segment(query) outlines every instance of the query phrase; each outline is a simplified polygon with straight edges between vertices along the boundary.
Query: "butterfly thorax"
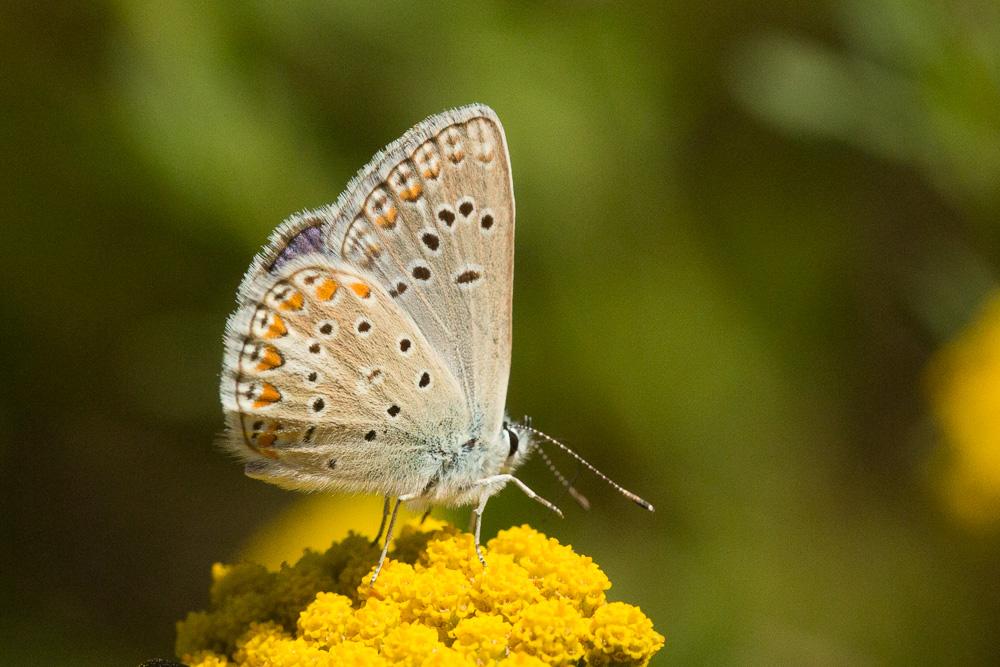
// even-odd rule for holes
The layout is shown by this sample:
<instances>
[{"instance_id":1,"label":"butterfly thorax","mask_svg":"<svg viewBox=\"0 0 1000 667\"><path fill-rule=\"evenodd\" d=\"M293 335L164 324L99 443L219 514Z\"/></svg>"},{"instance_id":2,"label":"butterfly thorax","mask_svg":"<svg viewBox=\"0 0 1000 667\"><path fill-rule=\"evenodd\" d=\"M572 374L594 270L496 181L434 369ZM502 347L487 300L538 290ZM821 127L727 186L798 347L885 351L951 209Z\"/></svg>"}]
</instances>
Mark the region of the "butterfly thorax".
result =
<instances>
[{"instance_id":1,"label":"butterfly thorax","mask_svg":"<svg viewBox=\"0 0 1000 667\"><path fill-rule=\"evenodd\" d=\"M464 441L452 456L441 462L441 466L422 493L421 498L431 504L449 506L460 506L476 503L483 495L485 491L491 494L502 488L502 484L493 484L484 490L481 481L500 474L513 472L521 463L528 449L526 437L505 422L501 431L491 438L474 436Z\"/></svg>"}]
</instances>

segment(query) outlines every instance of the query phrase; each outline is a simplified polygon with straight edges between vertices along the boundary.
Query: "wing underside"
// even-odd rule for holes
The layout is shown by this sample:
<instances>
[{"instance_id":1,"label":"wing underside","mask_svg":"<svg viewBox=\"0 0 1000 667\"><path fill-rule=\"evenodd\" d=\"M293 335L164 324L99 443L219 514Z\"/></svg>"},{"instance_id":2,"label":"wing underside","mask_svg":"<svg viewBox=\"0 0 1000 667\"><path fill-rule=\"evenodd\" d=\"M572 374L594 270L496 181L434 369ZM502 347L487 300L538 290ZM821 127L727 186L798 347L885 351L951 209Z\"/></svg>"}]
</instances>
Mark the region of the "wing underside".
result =
<instances>
[{"instance_id":1,"label":"wing underside","mask_svg":"<svg viewBox=\"0 0 1000 667\"><path fill-rule=\"evenodd\" d=\"M238 438L265 477L276 477L282 462L294 472L304 460L320 478L284 480L283 485L315 489L331 470L339 469L339 488L384 489L391 475L377 479L388 460L404 469L433 443L446 449L473 435L500 431L510 363L514 205L508 154L502 128L490 108L475 105L430 117L379 154L357 175L334 206L296 215L279 228L251 266L240 289L240 305L227 327L227 354L221 392L234 442ZM375 449L375 440L394 443L396 450ZM401 336L410 342L409 354L399 352ZM322 299L333 283L337 286L333 297ZM424 374L433 372L430 383L420 387ZM359 331L366 316L370 330Z\"/></svg>"}]
</instances>

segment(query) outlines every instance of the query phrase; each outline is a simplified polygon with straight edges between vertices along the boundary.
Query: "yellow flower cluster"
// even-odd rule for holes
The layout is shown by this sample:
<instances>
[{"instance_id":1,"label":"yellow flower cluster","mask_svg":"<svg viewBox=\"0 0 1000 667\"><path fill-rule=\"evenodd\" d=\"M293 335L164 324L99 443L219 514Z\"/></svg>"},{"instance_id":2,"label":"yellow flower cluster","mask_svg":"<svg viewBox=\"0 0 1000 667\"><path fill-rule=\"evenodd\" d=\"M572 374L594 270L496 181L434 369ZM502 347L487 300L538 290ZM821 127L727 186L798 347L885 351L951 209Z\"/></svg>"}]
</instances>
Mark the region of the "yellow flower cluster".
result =
<instances>
[{"instance_id":1,"label":"yellow flower cluster","mask_svg":"<svg viewBox=\"0 0 1000 667\"><path fill-rule=\"evenodd\" d=\"M484 570L475 553L472 536L433 520L403 529L374 586L368 583L378 551L363 538L353 534L323 553L307 552L298 563L271 573L259 565L214 566L210 611L193 612L178 624L177 653L191 667L335 665L436 667L501 665L505 667L538 667L544 665L645 665L665 642L639 608L620 602L608 603L604 593L612 584L592 560L525 525L503 531L483 548L489 565Z\"/></svg>"},{"instance_id":2,"label":"yellow flower cluster","mask_svg":"<svg viewBox=\"0 0 1000 667\"><path fill-rule=\"evenodd\" d=\"M1000 519L1000 294L996 294L985 305L976 321L937 354L929 369L928 376L929 391L935 414L949 446L947 468L944 480L945 495L956 515L972 524L996 524Z\"/></svg>"}]
</instances>

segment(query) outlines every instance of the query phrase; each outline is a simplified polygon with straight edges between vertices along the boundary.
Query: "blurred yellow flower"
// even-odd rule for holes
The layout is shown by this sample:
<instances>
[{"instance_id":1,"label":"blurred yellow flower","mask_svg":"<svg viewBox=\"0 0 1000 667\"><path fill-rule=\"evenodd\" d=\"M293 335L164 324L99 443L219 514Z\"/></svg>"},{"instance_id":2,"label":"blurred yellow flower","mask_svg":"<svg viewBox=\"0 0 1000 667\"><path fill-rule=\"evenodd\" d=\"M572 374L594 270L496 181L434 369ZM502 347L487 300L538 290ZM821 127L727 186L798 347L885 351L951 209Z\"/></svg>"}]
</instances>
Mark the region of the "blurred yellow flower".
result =
<instances>
[{"instance_id":1,"label":"blurred yellow flower","mask_svg":"<svg viewBox=\"0 0 1000 667\"><path fill-rule=\"evenodd\" d=\"M1000 519L1000 294L993 296L985 305L976 320L954 340L938 352L928 370L928 384L933 410L949 446L947 466L943 482L945 496L957 516L970 523L981 525Z\"/></svg>"},{"instance_id":2,"label":"blurred yellow flower","mask_svg":"<svg viewBox=\"0 0 1000 667\"><path fill-rule=\"evenodd\" d=\"M291 562L300 557L304 549L322 550L332 541L344 538L352 529L356 530L368 525L364 517L378 516L382 508L382 500L374 496L345 497L331 494L310 494L299 497L286 509L257 529L241 550L241 556L249 561L261 564L269 568L275 568L285 561Z\"/></svg>"},{"instance_id":3,"label":"blurred yellow flower","mask_svg":"<svg viewBox=\"0 0 1000 667\"><path fill-rule=\"evenodd\" d=\"M232 664L228 660L225 656L221 656L208 651L202 651L187 657L187 664L191 667L226 667Z\"/></svg>"},{"instance_id":4,"label":"blurred yellow flower","mask_svg":"<svg viewBox=\"0 0 1000 667\"><path fill-rule=\"evenodd\" d=\"M653 630L651 622L636 606L604 599L610 582L592 560L525 525L503 531L484 548L490 566L484 569L476 557L472 537L440 521L404 527L374 587L368 583L377 554L367 539L352 534L323 553L307 551L299 561L274 572L254 564L214 565L209 610L192 612L178 624L177 653L188 664L196 667L326 665L401 665L417 667L577 665L644 665L663 646L664 638Z\"/></svg>"}]
</instances>

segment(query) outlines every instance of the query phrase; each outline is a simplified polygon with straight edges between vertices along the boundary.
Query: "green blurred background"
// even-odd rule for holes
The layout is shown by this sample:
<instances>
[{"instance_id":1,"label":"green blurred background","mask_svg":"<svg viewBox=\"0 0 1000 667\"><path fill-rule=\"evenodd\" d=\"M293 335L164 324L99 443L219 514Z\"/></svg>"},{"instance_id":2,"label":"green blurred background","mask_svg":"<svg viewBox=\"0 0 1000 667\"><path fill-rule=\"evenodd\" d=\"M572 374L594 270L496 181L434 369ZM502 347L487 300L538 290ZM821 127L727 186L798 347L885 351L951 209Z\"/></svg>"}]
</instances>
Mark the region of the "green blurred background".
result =
<instances>
[{"instance_id":1,"label":"green blurred background","mask_svg":"<svg viewBox=\"0 0 1000 667\"><path fill-rule=\"evenodd\" d=\"M653 516L634 508L594 479L579 477L595 509L576 510L537 460L521 476L568 511L562 522L510 490L491 502L486 532L526 521L596 558L615 584L610 597L640 604L668 640L657 664L995 664L1000 658L1000 542L995 517L970 522L952 511L939 482L948 456L925 391L926 368L937 350L968 323L994 285L1000 247L1000 10L992 0L769 2L322 3L190 2L5 3L0 12L0 216L3 277L2 519L4 536L0 637L4 664L127 664L172 653L175 620L206 604L211 562L237 559L254 534L301 498L250 479L212 443L222 424L217 392L222 332L240 277L269 231L291 212L328 203L374 152L429 114L476 100L494 106L506 126L518 203L514 358L508 405L656 504ZM373 531L379 517L365 513L355 525Z\"/></svg>"}]
</instances>

